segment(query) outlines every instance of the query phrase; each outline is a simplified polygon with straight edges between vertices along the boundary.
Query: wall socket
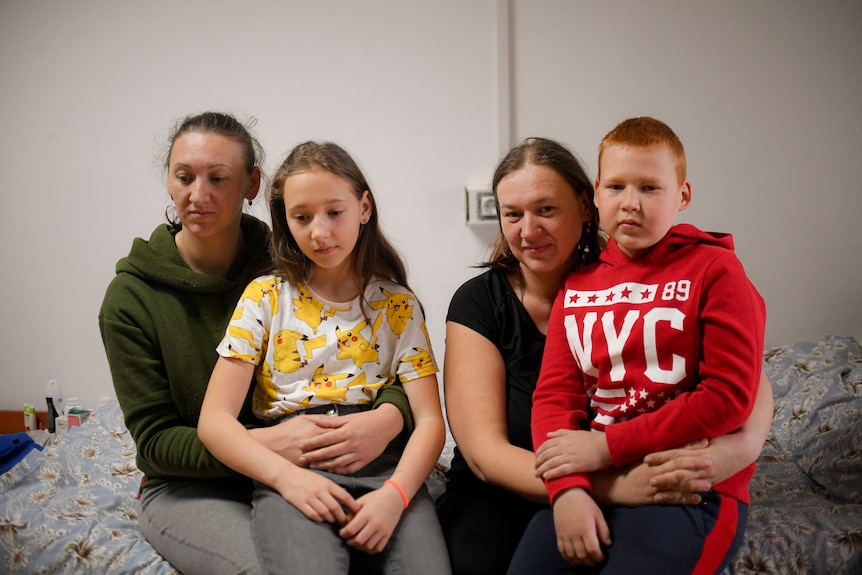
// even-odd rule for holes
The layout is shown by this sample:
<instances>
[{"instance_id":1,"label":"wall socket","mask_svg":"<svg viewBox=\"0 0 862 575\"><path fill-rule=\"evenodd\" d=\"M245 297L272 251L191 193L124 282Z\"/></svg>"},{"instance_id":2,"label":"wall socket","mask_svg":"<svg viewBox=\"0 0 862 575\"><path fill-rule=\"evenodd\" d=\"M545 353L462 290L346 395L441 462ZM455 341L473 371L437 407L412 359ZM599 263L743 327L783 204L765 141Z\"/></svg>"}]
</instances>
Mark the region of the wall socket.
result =
<instances>
[{"instance_id":1,"label":"wall socket","mask_svg":"<svg viewBox=\"0 0 862 575\"><path fill-rule=\"evenodd\" d=\"M466 220L467 226L488 225L494 225L498 222L496 203L492 191L487 188L467 186L465 192L467 205Z\"/></svg>"}]
</instances>

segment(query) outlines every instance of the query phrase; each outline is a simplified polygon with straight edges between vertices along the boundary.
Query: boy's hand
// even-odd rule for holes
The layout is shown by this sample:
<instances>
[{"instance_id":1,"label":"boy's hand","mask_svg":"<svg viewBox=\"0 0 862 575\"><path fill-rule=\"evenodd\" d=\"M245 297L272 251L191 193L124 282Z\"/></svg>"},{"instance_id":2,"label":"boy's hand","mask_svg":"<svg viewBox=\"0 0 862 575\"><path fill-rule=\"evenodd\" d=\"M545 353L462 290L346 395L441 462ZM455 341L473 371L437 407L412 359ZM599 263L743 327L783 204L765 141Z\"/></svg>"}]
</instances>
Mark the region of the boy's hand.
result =
<instances>
[{"instance_id":1,"label":"boy's hand","mask_svg":"<svg viewBox=\"0 0 862 575\"><path fill-rule=\"evenodd\" d=\"M561 429L556 431L548 433L548 440L543 443L536 452L536 476L546 480L553 479L575 473L585 473L603 469L612 464L605 434L600 432Z\"/></svg>"},{"instance_id":2,"label":"boy's hand","mask_svg":"<svg viewBox=\"0 0 862 575\"><path fill-rule=\"evenodd\" d=\"M359 511L352 515L347 524L340 530L339 534L345 541L350 546L370 554L382 552L386 546L404 510L404 501L398 490L390 485L384 485L380 488L366 494L358 499Z\"/></svg>"},{"instance_id":3,"label":"boy's hand","mask_svg":"<svg viewBox=\"0 0 862 575\"><path fill-rule=\"evenodd\" d=\"M347 491L332 481L318 474L296 466L291 473L284 475L274 487L282 496L310 519L319 522L327 522L342 525L346 524L348 520L347 512L354 514L360 510L360 506Z\"/></svg>"},{"instance_id":4,"label":"boy's hand","mask_svg":"<svg viewBox=\"0 0 862 575\"><path fill-rule=\"evenodd\" d=\"M553 510L558 549L566 560L577 565L596 566L605 560L600 545L611 546L610 533L602 512L587 492L579 488L573 488L559 495L554 503Z\"/></svg>"}]
</instances>

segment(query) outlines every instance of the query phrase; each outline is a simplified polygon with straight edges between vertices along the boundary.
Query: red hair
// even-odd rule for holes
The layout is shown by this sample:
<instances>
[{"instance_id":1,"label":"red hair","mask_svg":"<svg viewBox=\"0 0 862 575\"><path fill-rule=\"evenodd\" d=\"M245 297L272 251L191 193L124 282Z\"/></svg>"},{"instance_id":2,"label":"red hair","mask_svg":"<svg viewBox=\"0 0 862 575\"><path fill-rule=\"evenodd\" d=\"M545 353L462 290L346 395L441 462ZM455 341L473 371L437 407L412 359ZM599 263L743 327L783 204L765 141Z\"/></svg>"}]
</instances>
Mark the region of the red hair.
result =
<instances>
[{"instance_id":1,"label":"red hair","mask_svg":"<svg viewBox=\"0 0 862 575\"><path fill-rule=\"evenodd\" d=\"M601 165L601 160L604 150L610 146L615 145L634 148L645 148L664 145L670 149L675 159L678 179L681 184L686 178L686 160L684 147L678 137L667 124L651 117L638 117L628 119L620 123L605 136L599 146L599 172Z\"/></svg>"}]
</instances>

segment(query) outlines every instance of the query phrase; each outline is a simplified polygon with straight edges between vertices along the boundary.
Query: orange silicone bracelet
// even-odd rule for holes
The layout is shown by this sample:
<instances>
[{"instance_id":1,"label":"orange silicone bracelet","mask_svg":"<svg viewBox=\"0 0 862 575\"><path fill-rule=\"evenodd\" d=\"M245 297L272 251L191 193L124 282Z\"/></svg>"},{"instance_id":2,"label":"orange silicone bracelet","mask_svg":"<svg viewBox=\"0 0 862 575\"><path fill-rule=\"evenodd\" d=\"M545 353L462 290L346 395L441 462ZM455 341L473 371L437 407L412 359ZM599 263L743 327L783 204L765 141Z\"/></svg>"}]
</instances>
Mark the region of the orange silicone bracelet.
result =
<instances>
[{"instance_id":1,"label":"orange silicone bracelet","mask_svg":"<svg viewBox=\"0 0 862 575\"><path fill-rule=\"evenodd\" d=\"M404 502L404 508L407 509L409 505L409 499L406 494L403 488L395 480L390 478L384 481L384 484L389 484L396 488L400 494Z\"/></svg>"}]
</instances>

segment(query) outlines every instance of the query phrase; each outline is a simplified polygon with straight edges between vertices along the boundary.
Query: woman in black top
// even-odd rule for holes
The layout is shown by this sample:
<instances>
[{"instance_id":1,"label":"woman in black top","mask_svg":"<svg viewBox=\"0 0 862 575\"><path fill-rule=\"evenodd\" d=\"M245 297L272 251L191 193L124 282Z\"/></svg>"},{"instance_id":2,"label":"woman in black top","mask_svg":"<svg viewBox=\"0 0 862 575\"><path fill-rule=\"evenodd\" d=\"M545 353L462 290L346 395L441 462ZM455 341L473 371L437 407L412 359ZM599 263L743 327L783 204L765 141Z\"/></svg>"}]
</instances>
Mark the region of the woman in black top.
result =
<instances>
[{"instance_id":1,"label":"woman in black top","mask_svg":"<svg viewBox=\"0 0 862 575\"><path fill-rule=\"evenodd\" d=\"M447 478L446 491L436 502L455 575L504 574L531 516L548 505L546 488L535 474L530 427L531 399L539 374L551 305L565 275L594 260L603 246L591 184L579 162L565 147L549 139L533 138L512 149L497 167L492 185L500 216L501 230L484 273L460 286L452 299L447 317L444 381L447 416L457 447ZM597 473L593 477L594 497L601 502L628 505L655 503L698 503L698 494L755 461L768 434L772 413L772 390L764 375L753 414L741 431L697 446L653 454L640 465Z\"/></svg>"}]
</instances>

